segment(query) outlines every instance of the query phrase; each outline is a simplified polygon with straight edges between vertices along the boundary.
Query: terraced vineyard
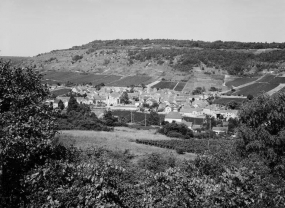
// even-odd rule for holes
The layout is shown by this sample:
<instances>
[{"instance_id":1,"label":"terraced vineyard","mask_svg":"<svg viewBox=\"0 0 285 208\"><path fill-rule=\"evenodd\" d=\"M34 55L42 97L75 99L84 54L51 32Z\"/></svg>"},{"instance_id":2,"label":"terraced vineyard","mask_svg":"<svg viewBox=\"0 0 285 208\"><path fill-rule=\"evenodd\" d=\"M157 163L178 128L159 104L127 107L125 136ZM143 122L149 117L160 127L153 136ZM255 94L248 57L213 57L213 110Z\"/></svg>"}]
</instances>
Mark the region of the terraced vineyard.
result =
<instances>
[{"instance_id":1,"label":"terraced vineyard","mask_svg":"<svg viewBox=\"0 0 285 208\"><path fill-rule=\"evenodd\" d=\"M212 151L216 151L221 148L225 148L225 147L233 144L233 141L229 140L209 140L209 150L208 147L208 140L204 139L196 139L182 140L178 139L168 140L152 140L138 139L137 138L136 143L159 147L163 148L172 149L178 149L184 151L182 152L197 153L203 153L208 150Z\"/></svg>"}]
</instances>

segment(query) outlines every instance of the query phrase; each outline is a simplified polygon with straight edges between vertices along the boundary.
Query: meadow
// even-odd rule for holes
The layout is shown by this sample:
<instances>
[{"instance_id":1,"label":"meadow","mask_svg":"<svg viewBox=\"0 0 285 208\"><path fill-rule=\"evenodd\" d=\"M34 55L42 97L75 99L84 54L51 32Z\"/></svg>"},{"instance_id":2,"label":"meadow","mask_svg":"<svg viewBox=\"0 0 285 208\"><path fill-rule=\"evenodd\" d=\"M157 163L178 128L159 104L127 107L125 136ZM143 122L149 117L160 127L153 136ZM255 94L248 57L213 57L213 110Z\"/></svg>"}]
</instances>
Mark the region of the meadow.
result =
<instances>
[{"instance_id":1,"label":"meadow","mask_svg":"<svg viewBox=\"0 0 285 208\"><path fill-rule=\"evenodd\" d=\"M130 153L134 155L134 162L140 158L146 155L153 153L157 153L169 155L171 154L179 159L188 159L192 160L196 158L196 155L192 153L188 153L181 155L177 154L175 150L168 149L136 143L136 139L144 140L145 139L159 141L171 140L172 139L162 135L155 132L157 131L153 129L147 130L142 130L132 129L125 127L115 127L114 132L92 131L70 130L66 131L60 131L59 140L62 143L66 145L73 145L84 150L94 147L100 147L111 150L129 151Z\"/></svg>"}]
</instances>

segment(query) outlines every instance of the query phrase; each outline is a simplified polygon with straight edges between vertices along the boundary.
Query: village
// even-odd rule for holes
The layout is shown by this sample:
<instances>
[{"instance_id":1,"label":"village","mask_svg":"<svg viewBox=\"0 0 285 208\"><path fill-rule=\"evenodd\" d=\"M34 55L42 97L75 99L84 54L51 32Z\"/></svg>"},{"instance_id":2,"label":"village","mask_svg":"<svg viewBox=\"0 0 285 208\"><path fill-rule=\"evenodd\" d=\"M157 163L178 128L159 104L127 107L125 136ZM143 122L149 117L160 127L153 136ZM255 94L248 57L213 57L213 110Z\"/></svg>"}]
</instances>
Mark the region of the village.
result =
<instances>
[{"instance_id":1,"label":"village","mask_svg":"<svg viewBox=\"0 0 285 208\"><path fill-rule=\"evenodd\" d=\"M222 95L222 92L216 91L210 91L197 94L182 91L180 92L168 89L160 89L152 88L151 85L126 87L101 86L96 88L90 85L79 85L68 88L70 89L69 94L59 95L47 100L46 103L52 104L53 108L57 108L60 101L62 101L65 108L68 106L68 102L70 98L70 94L73 94L78 103L89 105L91 109L99 118L102 117L105 110L109 110L113 112L122 111L131 112L139 112L148 114L152 111L156 112L160 115L164 115L165 117L164 121L171 123L171 122L184 123L189 128L195 132L200 129L207 120L213 118L222 122L218 125L209 128L217 134L228 133L228 121L230 118L234 119L238 119L238 110L229 108L230 107L215 101L222 99L227 99L229 102L235 97ZM63 86L49 85L51 92L65 87ZM237 99L242 100L246 100L246 97L237 96Z\"/></svg>"}]
</instances>

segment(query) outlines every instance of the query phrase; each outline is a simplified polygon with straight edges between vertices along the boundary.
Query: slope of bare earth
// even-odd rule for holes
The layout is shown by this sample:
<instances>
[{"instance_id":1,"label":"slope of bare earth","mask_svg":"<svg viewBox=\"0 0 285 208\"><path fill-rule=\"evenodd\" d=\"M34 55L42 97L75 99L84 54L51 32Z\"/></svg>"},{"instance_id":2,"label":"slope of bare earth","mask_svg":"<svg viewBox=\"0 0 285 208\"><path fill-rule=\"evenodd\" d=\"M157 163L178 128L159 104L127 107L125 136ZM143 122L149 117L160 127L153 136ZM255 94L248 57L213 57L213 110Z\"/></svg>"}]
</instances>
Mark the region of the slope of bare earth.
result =
<instances>
[{"instance_id":1,"label":"slope of bare earth","mask_svg":"<svg viewBox=\"0 0 285 208\"><path fill-rule=\"evenodd\" d=\"M163 76L167 76L168 75L174 78L172 69L167 63L160 65L155 62L157 61L146 61L142 62L138 61L134 61L134 63L130 64L127 50L109 50L105 49L101 50L97 50L91 53L88 53L87 49L82 49L78 50L67 50L53 51L49 53L40 54L25 61L24 65L32 67L40 70L41 71L47 71L51 70L60 71L76 71L108 75L120 75L124 76L139 75L146 75L150 76L155 80ZM178 78L177 79L185 78L185 74L178 72L177 74ZM82 56L82 58L76 61L72 59L76 56Z\"/></svg>"}]
</instances>

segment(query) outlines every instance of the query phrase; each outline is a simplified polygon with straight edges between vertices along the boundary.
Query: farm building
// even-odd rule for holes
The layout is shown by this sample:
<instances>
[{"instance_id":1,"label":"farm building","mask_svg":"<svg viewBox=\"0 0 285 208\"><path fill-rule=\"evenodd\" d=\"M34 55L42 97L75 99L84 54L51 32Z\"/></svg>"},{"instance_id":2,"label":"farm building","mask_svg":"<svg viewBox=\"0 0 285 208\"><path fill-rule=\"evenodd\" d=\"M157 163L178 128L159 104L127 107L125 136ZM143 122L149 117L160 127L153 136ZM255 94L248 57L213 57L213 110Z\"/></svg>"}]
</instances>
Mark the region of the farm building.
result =
<instances>
[{"instance_id":1,"label":"farm building","mask_svg":"<svg viewBox=\"0 0 285 208\"><path fill-rule=\"evenodd\" d=\"M174 121L179 123L182 122L182 115L181 117L180 113L176 112L168 112L170 113L166 114L165 119L165 121L169 121L167 122L172 123Z\"/></svg>"}]
</instances>

